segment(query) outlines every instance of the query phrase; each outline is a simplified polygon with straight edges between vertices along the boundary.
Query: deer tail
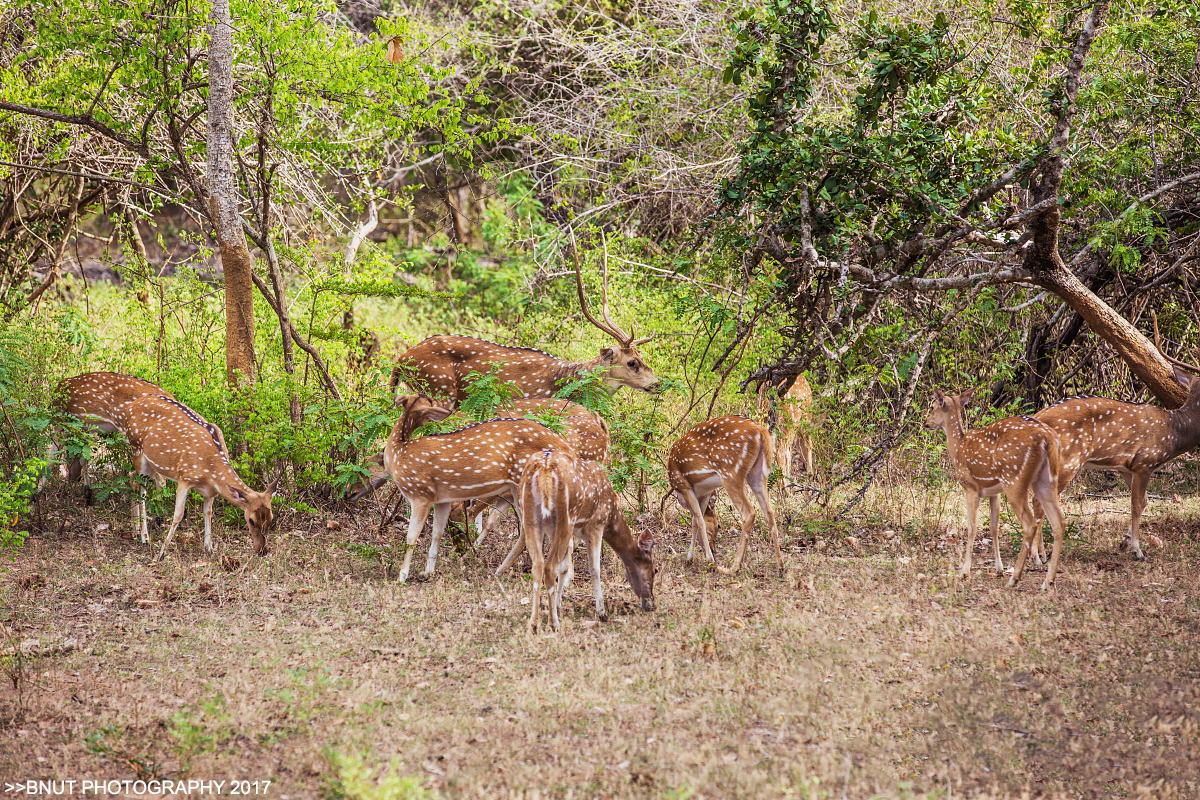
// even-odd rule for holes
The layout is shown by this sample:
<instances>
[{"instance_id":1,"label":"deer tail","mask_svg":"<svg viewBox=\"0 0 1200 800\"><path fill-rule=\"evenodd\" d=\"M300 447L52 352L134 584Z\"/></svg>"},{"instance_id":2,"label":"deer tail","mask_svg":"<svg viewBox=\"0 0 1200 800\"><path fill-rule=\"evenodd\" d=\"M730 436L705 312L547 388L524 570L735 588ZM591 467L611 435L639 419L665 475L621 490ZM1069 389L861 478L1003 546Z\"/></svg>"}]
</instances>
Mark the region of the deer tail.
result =
<instances>
[{"instance_id":1,"label":"deer tail","mask_svg":"<svg viewBox=\"0 0 1200 800\"><path fill-rule=\"evenodd\" d=\"M765 461L764 469L766 470L766 475L770 476L774 463L775 441L775 434L769 430L763 439L762 448Z\"/></svg>"},{"instance_id":2,"label":"deer tail","mask_svg":"<svg viewBox=\"0 0 1200 800\"><path fill-rule=\"evenodd\" d=\"M549 554L545 562L544 571L544 584L549 587L556 582L559 564L566 558L571 537L568 488L565 478L554 465L550 464L539 470L536 479L539 483L544 505L544 509L537 519L542 531L548 533L553 532Z\"/></svg>"}]
</instances>

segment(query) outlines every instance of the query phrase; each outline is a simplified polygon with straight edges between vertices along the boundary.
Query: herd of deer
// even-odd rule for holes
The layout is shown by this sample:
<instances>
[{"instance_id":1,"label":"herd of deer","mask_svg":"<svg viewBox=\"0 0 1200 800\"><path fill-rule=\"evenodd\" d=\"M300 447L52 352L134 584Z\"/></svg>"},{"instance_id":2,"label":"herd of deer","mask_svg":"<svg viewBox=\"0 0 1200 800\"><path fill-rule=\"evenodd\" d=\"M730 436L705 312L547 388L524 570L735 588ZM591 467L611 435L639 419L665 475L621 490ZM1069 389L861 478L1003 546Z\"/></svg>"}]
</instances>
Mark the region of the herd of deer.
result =
<instances>
[{"instance_id":1,"label":"herd of deer","mask_svg":"<svg viewBox=\"0 0 1200 800\"><path fill-rule=\"evenodd\" d=\"M486 525L477 513L480 540L506 507L516 510L522 534L496 573L500 575L526 549L533 563L532 631L540 628L542 587L546 588L551 624L557 629L563 590L572 578L570 553L576 541L587 547L598 616L606 615L600 576L600 542L606 542L622 560L628 582L646 610L654 608L654 536L648 531L633 535L606 474L610 434L603 419L580 405L554 398L560 386L598 368L609 387L658 393L662 385L636 348L647 341L624 332L609 318L606 285L600 323L589 310L576 264L578 296L586 319L617 341L589 362L566 361L537 350L505 346L465 336L439 335L424 340L399 357L392 388L402 381L424 393L396 396L399 417L382 453L385 471L411 506L401 583L409 576L413 550L432 509L432 531L424 576L435 572L439 541L455 504L473 502L490 511ZM1114 469L1125 475L1132 491L1132 518L1125 541L1141 560L1138 532L1150 474L1200 443L1200 380L1176 369L1176 377L1189 392L1186 405L1174 411L1099 397L1070 398L1030 416L1005 418L978 430L963 430L963 410L973 392L950 397L937 390L924 426L945 431L950 459L966 497L967 544L961 575L969 575L980 496L989 498L996 571L1003 572L997 532L1000 493L1007 496L1025 536L1009 584L1019 581L1030 553L1042 563L1041 514L1049 519L1054 539L1043 589L1053 584L1062 548L1064 520L1058 496L1082 469ZM774 463L790 478L793 441L798 438L805 468L813 470L813 449L808 430L812 393L801 375L779 399L761 385L757 408L777 401L782 432L780 448L768 428L739 415L703 421L678 439L669 450L667 472L672 496L691 515L689 561L697 548L721 572L737 572L741 567L756 515L747 488L763 511L778 567L783 568L777 524L767 489ZM243 510L257 554L265 553L273 516L270 503L278 481L259 494L244 484L231 466L222 431L156 385L119 373L93 372L65 379L60 385L60 409L78 419L129 439L136 474L177 483L175 511L158 557L161 561L183 516L188 492L194 489L204 497L205 549L211 550L212 503L218 495ZM445 419L466 396L470 376L494 371L515 386L520 399L494 419L446 433L412 437L424 424ZM713 500L722 487L741 516L741 538L730 570L717 565L711 542L718 530ZM138 486L131 515L143 543L149 543L144 491ZM552 410L566 423L563 436L533 418ZM70 464L69 474L86 476L86 464Z\"/></svg>"}]
</instances>

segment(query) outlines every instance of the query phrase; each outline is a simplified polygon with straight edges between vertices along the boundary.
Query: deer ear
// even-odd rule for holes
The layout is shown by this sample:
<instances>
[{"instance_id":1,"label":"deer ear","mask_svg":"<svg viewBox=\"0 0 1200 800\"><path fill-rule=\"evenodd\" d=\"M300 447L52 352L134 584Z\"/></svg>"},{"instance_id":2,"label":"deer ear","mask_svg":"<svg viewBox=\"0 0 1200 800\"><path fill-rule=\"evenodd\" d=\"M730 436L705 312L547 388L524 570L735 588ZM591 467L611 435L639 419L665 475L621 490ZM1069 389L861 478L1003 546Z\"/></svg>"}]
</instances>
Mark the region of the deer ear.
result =
<instances>
[{"instance_id":1,"label":"deer ear","mask_svg":"<svg viewBox=\"0 0 1200 800\"><path fill-rule=\"evenodd\" d=\"M274 494L278 489L281 483L282 478L277 478L268 485L263 493L269 496Z\"/></svg>"},{"instance_id":2,"label":"deer ear","mask_svg":"<svg viewBox=\"0 0 1200 800\"><path fill-rule=\"evenodd\" d=\"M601 348L600 357L608 363L614 363L616 360L616 354L613 348L609 347Z\"/></svg>"},{"instance_id":3,"label":"deer ear","mask_svg":"<svg viewBox=\"0 0 1200 800\"><path fill-rule=\"evenodd\" d=\"M1197 379L1193 375L1177 366L1173 366L1173 370L1175 378L1185 389L1190 389L1192 383Z\"/></svg>"},{"instance_id":4,"label":"deer ear","mask_svg":"<svg viewBox=\"0 0 1200 800\"><path fill-rule=\"evenodd\" d=\"M974 395L975 389L976 388L972 387L963 392L960 396L961 403L965 406L970 403Z\"/></svg>"},{"instance_id":5,"label":"deer ear","mask_svg":"<svg viewBox=\"0 0 1200 800\"><path fill-rule=\"evenodd\" d=\"M944 404L945 400L945 395L936 385L933 389L935 397L939 404Z\"/></svg>"},{"instance_id":6,"label":"deer ear","mask_svg":"<svg viewBox=\"0 0 1200 800\"><path fill-rule=\"evenodd\" d=\"M227 488L234 503L239 505L250 502L248 498L245 494L235 487L231 485L227 485Z\"/></svg>"},{"instance_id":7,"label":"deer ear","mask_svg":"<svg viewBox=\"0 0 1200 800\"><path fill-rule=\"evenodd\" d=\"M431 406L418 412L417 411L419 424L414 427L419 427L430 422L437 422L443 420L452 413L450 410L437 406Z\"/></svg>"},{"instance_id":8,"label":"deer ear","mask_svg":"<svg viewBox=\"0 0 1200 800\"><path fill-rule=\"evenodd\" d=\"M649 531L645 531L638 536L638 546L645 554L650 555L653 550L655 542L652 533Z\"/></svg>"}]
</instances>

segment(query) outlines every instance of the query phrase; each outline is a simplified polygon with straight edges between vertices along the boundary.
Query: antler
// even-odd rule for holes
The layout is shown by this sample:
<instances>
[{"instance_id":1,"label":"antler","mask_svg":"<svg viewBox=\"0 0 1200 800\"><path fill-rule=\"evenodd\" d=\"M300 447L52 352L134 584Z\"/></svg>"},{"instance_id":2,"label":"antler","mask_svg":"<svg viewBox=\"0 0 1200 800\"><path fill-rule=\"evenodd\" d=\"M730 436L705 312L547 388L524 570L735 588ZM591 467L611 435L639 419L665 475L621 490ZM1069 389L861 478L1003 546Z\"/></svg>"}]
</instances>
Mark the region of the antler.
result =
<instances>
[{"instance_id":1,"label":"antler","mask_svg":"<svg viewBox=\"0 0 1200 800\"><path fill-rule=\"evenodd\" d=\"M624 347L629 347L633 337L626 334L612 322L609 315L607 297L607 249L605 243L604 252L604 263L602 287L602 314L607 324L602 323L595 318L590 311L587 303L582 282L581 271L578 256L578 249L573 230L569 229L575 268L577 290L582 312L589 322L615 339Z\"/></svg>"}]
</instances>

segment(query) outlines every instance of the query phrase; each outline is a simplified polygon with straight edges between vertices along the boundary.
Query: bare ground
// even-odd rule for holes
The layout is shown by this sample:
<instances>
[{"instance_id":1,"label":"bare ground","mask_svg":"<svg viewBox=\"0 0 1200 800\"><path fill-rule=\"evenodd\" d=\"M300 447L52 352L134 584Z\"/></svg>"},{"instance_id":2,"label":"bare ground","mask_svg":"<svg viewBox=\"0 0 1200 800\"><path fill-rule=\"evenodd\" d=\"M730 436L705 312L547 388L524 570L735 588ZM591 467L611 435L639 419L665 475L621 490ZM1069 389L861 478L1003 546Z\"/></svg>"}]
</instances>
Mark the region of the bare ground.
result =
<instances>
[{"instance_id":1,"label":"bare ground","mask_svg":"<svg viewBox=\"0 0 1200 800\"><path fill-rule=\"evenodd\" d=\"M266 795L277 798L555 797L890 797L1200 798L1200 519L1182 503L1153 502L1145 529L1163 540L1140 564L1116 549L1127 498L1068 504L1072 533L1055 590L1038 592L1044 572L1033 571L1012 591L990 569L990 544L977 543L976 571L967 582L950 577L961 556L961 539L900 529L889 540L878 523L833 534L812 520L785 529L785 574L773 570L760 532L743 574L729 578L684 561L683 527L658 530L657 612L638 611L614 555L605 550L610 620L596 621L584 561L579 560L563 632L532 637L525 633L527 575L490 577L509 543L505 532L474 555L444 554L435 580L398 587L384 573L393 553L375 538L379 515L280 518L270 558L248 559L248 538L239 525L221 525L217 553L206 555L193 535L160 564L128 537L128 521L114 505L85 510L60 487L44 530L13 554L2 582L5 674L0 696L0 781L165 778L272 781ZM937 503L953 515L957 495L949 492ZM727 558L734 544L726 532L720 553ZM183 524L195 532L198 513Z\"/></svg>"}]
</instances>

